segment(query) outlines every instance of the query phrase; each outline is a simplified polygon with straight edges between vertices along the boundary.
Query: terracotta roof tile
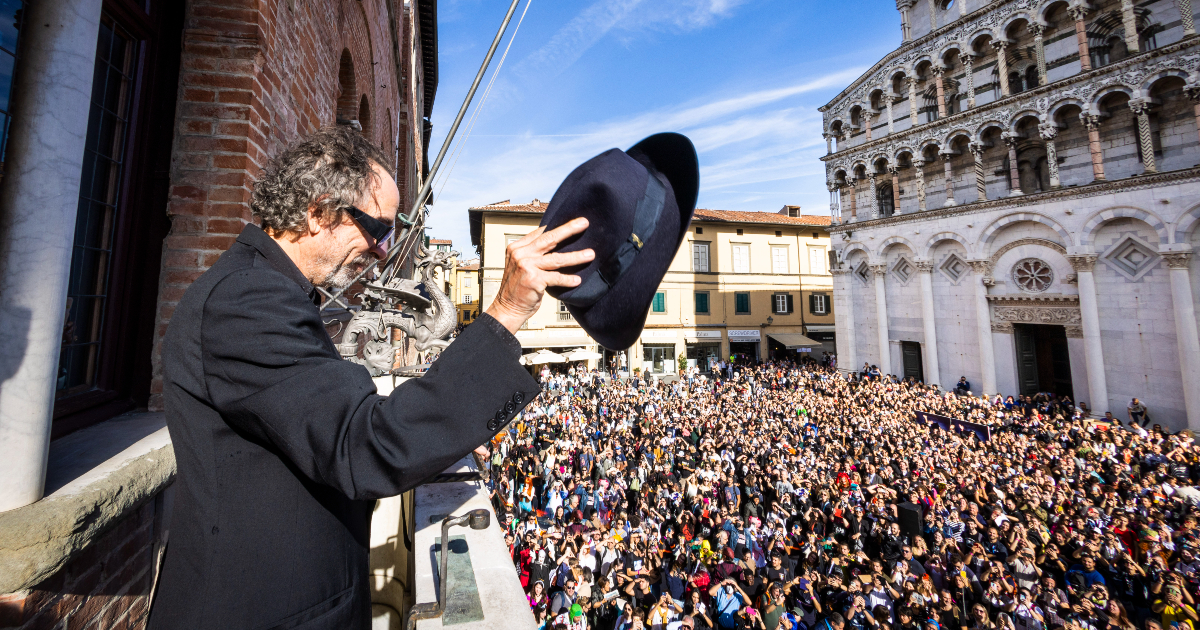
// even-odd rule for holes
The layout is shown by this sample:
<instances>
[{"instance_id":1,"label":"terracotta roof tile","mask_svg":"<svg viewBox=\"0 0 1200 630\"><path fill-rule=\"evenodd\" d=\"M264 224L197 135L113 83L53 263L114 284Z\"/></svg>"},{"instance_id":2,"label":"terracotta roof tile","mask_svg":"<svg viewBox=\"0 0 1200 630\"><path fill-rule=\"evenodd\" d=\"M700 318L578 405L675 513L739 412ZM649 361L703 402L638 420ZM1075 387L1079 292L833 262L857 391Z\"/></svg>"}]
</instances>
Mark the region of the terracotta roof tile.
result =
<instances>
[{"instance_id":1,"label":"terracotta roof tile","mask_svg":"<svg viewBox=\"0 0 1200 630\"><path fill-rule=\"evenodd\" d=\"M507 200L487 205L469 208L469 210L486 210L508 212L544 213L549 203L535 199L531 202L526 204L518 204L511 203Z\"/></svg>"},{"instance_id":2,"label":"terracotta roof tile","mask_svg":"<svg viewBox=\"0 0 1200 630\"><path fill-rule=\"evenodd\" d=\"M791 217L773 212L754 212L702 209L697 208L693 220L701 220L733 222L808 225L826 226L831 225L831 217L818 215L802 215L798 217Z\"/></svg>"},{"instance_id":3,"label":"terracotta roof tile","mask_svg":"<svg viewBox=\"0 0 1200 630\"><path fill-rule=\"evenodd\" d=\"M448 245L452 244L452 240L448 239L444 239L430 238L430 244L444 244Z\"/></svg>"}]
</instances>

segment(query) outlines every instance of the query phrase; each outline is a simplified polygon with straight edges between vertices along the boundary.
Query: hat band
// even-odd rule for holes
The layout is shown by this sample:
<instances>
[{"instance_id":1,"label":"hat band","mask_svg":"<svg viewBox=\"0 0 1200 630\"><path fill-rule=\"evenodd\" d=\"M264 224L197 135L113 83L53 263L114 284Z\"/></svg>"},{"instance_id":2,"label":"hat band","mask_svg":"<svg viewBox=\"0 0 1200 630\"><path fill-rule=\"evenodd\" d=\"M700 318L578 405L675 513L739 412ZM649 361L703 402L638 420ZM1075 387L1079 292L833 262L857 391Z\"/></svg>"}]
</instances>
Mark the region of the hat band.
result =
<instances>
[{"instance_id":1,"label":"hat band","mask_svg":"<svg viewBox=\"0 0 1200 630\"><path fill-rule=\"evenodd\" d=\"M654 234L662 210L665 204L666 190L654 173L650 171L645 193L635 209L632 233L611 256L598 266L597 272L572 291L568 303L575 306L588 307L592 305L605 295L610 289L631 267L638 254Z\"/></svg>"}]
</instances>

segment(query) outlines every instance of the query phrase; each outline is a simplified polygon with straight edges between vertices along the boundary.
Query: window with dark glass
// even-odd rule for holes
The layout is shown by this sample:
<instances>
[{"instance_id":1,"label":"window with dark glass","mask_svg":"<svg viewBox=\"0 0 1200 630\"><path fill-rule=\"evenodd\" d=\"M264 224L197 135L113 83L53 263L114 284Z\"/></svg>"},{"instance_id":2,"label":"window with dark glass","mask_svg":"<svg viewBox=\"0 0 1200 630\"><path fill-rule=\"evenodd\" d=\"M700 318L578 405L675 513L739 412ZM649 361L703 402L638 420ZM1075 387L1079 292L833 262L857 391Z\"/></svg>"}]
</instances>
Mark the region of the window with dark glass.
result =
<instances>
[{"instance_id":1,"label":"window with dark glass","mask_svg":"<svg viewBox=\"0 0 1200 630\"><path fill-rule=\"evenodd\" d=\"M735 314L750 314L750 293L735 293Z\"/></svg>"},{"instance_id":2,"label":"window with dark glass","mask_svg":"<svg viewBox=\"0 0 1200 630\"><path fill-rule=\"evenodd\" d=\"M10 123L10 109L18 42L23 20L23 0L0 0L0 178L3 178L7 142Z\"/></svg>"},{"instance_id":3,"label":"window with dark glass","mask_svg":"<svg viewBox=\"0 0 1200 630\"><path fill-rule=\"evenodd\" d=\"M125 149L131 102L136 40L105 14L100 24L76 225L67 297L67 308L58 373L57 391L59 397L90 390L96 382L106 301L108 295L118 199L125 161Z\"/></svg>"}]
</instances>

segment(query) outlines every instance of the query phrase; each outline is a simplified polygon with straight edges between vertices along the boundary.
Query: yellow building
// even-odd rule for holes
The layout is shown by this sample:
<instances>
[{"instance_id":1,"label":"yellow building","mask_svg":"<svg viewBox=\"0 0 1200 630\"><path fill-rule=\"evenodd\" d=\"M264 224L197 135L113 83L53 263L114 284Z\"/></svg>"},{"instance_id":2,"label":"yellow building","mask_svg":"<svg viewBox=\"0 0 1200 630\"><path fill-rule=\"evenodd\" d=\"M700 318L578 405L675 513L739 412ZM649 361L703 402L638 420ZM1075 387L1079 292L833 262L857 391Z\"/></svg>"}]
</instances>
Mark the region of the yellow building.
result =
<instances>
[{"instance_id":1,"label":"yellow building","mask_svg":"<svg viewBox=\"0 0 1200 630\"><path fill-rule=\"evenodd\" d=\"M478 258L462 262L455 270L451 297L457 308L457 320L459 324L469 324L480 315L480 266Z\"/></svg>"},{"instance_id":2,"label":"yellow building","mask_svg":"<svg viewBox=\"0 0 1200 630\"><path fill-rule=\"evenodd\" d=\"M643 333L628 354L630 367L646 369L653 373L675 373L680 357L706 370L711 361L734 354L755 359L809 352L819 359L822 351L834 351L832 281L828 266L830 217L801 214L798 206L786 206L778 212L745 212L697 209L688 232L653 301ZM469 209L471 238L481 258L482 308L486 309L496 295L503 272L506 245L536 228L548 204L536 199L525 205L506 201ZM544 348L560 351L583 347L604 353L606 363L615 353L599 346L578 326L564 304L547 296L537 314L516 334L525 349Z\"/></svg>"}]
</instances>

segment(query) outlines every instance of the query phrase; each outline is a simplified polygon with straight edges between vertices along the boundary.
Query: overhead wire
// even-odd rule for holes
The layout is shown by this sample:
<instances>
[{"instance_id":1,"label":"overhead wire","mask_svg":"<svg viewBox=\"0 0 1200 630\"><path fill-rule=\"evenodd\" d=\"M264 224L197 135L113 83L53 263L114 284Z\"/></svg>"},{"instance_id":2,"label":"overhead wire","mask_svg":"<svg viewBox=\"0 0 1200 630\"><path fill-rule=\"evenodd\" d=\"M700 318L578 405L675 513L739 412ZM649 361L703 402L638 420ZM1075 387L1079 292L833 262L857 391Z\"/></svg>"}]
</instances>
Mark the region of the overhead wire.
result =
<instances>
[{"instance_id":1,"label":"overhead wire","mask_svg":"<svg viewBox=\"0 0 1200 630\"><path fill-rule=\"evenodd\" d=\"M528 0L502 56L490 79L480 102L476 107L468 124L467 132L454 149L450 168L445 176L441 178L440 187L434 198L435 203L440 198L456 166L464 151L465 146L472 133L481 111L486 103L497 77L505 62L508 54L519 32L520 28L533 0Z\"/></svg>"}]
</instances>

